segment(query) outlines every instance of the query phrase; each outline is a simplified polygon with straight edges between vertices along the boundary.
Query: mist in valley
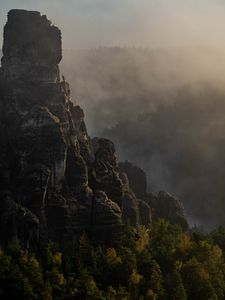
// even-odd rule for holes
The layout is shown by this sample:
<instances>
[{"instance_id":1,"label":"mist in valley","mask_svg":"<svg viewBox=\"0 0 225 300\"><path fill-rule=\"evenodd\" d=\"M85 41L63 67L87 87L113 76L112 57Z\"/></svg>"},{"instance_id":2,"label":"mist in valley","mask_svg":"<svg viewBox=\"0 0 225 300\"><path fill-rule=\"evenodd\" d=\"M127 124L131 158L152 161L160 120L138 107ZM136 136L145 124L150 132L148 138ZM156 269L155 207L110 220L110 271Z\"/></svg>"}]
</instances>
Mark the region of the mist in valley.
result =
<instances>
[{"instance_id":1,"label":"mist in valley","mask_svg":"<svg viewBox=\"0 0 225 300\"><path fill-rule=\"evenodd\" d=\"M127 159L142 167L147 172L149 191L166 190L180 198L184 203L190 223L209 229L225 223L224 213L225 209L225 187L224 183L225 173L224 167L225 163L225 93L224 84L225 72L224 54L219 47L188 47L157 49L123 48L116 47L87 50L65 51L62 67L63 72L71 84L74 101L81 105L85 111L87 125L91 136L103 136L112 139L116 146L119 160Z\"/></svg>"}]
</instances>

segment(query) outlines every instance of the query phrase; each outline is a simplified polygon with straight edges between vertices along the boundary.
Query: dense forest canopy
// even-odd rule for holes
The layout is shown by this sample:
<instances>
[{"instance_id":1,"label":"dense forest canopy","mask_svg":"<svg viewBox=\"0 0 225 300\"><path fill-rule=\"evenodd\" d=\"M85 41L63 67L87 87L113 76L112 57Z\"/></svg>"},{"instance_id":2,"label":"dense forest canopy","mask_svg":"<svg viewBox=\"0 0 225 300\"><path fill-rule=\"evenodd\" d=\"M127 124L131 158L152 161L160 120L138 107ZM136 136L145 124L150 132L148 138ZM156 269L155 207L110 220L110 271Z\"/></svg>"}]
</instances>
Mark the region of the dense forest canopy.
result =
<instances>
[{"instance_id":1,"label":"dense forest canopy","mask_svg":"<svg viewBox=\"0 0 225 300\"><path fill-rule=\"evenodd\" d=\"M3 299L52 299L129 300L145 299L152 300L207 300L223 300L225 293L225 229L221 227L209 234L205 235L196 229L188 233L183 232L178 225L171 225L161 219L150 228L139 227L136 234L130 226L125 226L122 235L113 243L102 246L94 244L84 233L75 247L68 252L62 252L59 245L51 243L45 248L34 253L25 249L17 242L12 242L4 250L0 249L0 292Z\"/></svg>"}]
</instances>

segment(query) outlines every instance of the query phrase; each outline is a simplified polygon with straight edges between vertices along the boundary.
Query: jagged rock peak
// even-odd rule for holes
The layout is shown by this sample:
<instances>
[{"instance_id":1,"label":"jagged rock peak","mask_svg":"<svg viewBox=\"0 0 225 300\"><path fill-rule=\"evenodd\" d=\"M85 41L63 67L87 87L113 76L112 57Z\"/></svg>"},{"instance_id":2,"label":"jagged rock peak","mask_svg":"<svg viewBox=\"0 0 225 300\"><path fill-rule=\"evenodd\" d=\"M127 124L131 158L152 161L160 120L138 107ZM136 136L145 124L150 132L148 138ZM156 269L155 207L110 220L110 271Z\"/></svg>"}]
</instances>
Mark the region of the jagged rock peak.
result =
<instances>
[{"instance_id":1,"label":"jagged rock peak","mask_svg":"<svg viewBox=\"0 0 225 300\"><path fill-rule=\"evenodd\" d=\"M3 77L8 81L12 81L17 80L37 82L38 81L44 81L55 82L59 80L59 72L58 65L62 58L62 51L61 34L60 30L49 21L45 15L41 15L39 12L14 9L8 12L8 19L4 29L3 55L2 62L2 69Z\"/></svg>"},{"instance_id":2,"label":"jagged rock peak","mask_svg":"<svg viewBox=\"0 0 225 300\"><path fill-rule=\"evenodd\" d=\"M61 31L39 13L21 10L11 10L8 15L8 20L4 30L4 39L2 65L0 72L0 195L2 200L0 204L0 242L4 243L11 239L19 239L26 245L35 246L46 243L50 240L60 242L63 246L73 244L85 230L95 239L105 241L107 237L113 238L115 232L119 232L121 228L121 209L114 201L119 201L122 188L118 174L113 143L100 141L98 153L94 153L84 120L84 114L82 109L71 101L69 84L64 77L60 80L58 64L62 58ZM109 176L98 173L100 163L105 163ZM93 170L99 183L90 185L90 174Z\"/></svg>"}]
</instances>

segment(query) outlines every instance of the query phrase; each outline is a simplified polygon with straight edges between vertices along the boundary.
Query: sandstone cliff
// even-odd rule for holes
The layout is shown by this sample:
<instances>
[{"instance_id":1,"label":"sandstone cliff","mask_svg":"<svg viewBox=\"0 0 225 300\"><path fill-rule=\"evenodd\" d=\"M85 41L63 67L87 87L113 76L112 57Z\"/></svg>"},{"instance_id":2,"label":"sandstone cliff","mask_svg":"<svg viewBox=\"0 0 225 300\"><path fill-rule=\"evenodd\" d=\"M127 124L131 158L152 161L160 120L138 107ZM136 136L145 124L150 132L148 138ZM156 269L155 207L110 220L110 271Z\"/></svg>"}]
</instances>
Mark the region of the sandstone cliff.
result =
<instances>
[{"instance_id":1,"label":"sandstone cliff","mask_svg":"<svg viewBox=\"0 0 225 300\"><path fill-rule=\"evenodd\" d=\"M4 37L2 66L0 70L0 170L0 239L3 244L10 239L19 239L29 247L44 243L50 240L59 242L66 246L75 243L83 231L87 232L97 241L109 241L119 234L123 222L130 220L133 225L143 224L148 225L151 221L151 204L156 212L159 205L153 201L146 198L146 180L144 172L134 166L132 170L123 165L119 168L113 143L107 139L97 138L91 141L86 129L83 110L72 102L69 85L65 78L61 78L58 65L62 57L61 32L46 17L37 12L21 10L11 10L8 15L8 20L4 30ZM154 216L168 217L159 213L154 212ZM160 206L164 204L161 200ZM135 178L139 178L138 183Z\"/></svg>"}]
</instances>

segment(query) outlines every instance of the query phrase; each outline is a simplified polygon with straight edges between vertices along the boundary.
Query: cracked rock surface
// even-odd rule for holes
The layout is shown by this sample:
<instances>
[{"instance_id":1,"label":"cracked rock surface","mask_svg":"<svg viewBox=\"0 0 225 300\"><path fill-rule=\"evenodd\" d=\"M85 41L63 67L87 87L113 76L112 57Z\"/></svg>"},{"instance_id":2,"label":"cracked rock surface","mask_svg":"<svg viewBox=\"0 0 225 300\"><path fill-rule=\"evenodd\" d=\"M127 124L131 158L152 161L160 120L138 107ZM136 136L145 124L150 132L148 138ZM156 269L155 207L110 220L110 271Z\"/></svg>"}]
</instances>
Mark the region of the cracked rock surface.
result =
<instances>
[{"instance_id":1,"label":"cracked rock surface","mask_svg":"<svg viewBox=\"0 0 225 300\"><path fill-rule=\"evenodd\" d=\"M170 220L181 220L184 216L176 212L180 209L170 196L162 194L155 196L146 196L146 180L145 173L140 169L126 162L118 165L115 149L112 142L103 138L90 139L86 128L83 109L72 102L69 83L60 76L59 65L62 55L61 31L46 18L38 12L22 10L11 10L8 14L8 20L4 29L4 35L2 65L0 71L0 225L0 241L4 244L10 239L19 239L28 247L36 247L51 240L60 243L66 247L74 244L84 231L88 232L97 241L102 242L113 239L119 234L122 223L130 221L133 226L140 224L150 225L152 218L152 206L154 209L154 218L162 216Z\"/></svg>"}]
</instances>

